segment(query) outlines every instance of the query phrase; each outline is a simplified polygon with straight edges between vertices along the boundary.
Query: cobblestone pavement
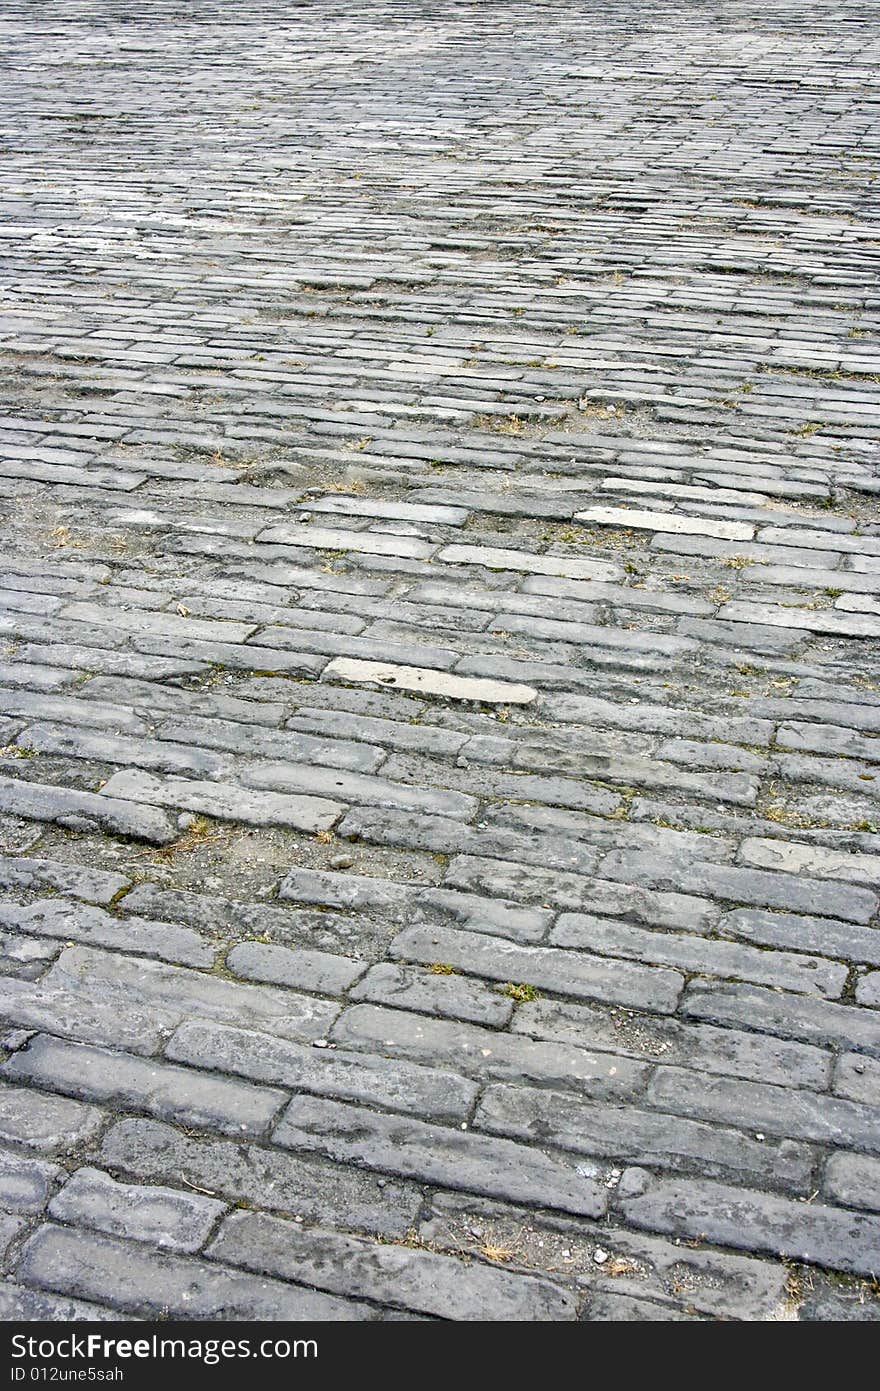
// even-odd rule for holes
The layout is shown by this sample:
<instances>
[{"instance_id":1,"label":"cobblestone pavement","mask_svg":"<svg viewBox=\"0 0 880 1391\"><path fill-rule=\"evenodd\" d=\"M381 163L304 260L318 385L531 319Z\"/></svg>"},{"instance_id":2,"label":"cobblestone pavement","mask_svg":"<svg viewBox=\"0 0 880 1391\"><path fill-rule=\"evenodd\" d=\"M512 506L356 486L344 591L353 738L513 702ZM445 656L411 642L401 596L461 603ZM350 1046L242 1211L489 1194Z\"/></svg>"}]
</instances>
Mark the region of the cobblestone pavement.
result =
<instances>
[{"instance_id":1,"label":"cobblestone pavement","mask_svg":"<svg viewBox=\"0 0 880 1391\"><path fill-rule=\"evenodd\" d=\"M880 1265L880 677L880 525L878 521L877 100L867 6L859 3L333 3L16 0L3 6L2 258L5 416L2 422L0 1185L3 1316L570 1320L877 1319Z\"/></svg>"}]
</instances>

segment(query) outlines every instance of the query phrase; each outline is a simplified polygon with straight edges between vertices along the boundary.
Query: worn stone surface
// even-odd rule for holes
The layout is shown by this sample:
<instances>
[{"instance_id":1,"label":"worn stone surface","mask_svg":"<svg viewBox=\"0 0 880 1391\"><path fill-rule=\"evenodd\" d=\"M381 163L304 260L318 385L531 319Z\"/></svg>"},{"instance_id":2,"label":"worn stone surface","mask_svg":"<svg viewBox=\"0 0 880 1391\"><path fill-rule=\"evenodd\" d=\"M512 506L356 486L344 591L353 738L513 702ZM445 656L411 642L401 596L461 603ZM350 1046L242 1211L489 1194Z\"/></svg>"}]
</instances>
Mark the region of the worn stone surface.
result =
<instances>
[{"instance_id":1,"label":"worn stone surface","mask_svg":"<svg viewBox=\"0 0 880 1391\"><path fill-rule=\"evenodd\" d=\"M573 1317L577 1302L571 1295L547 1281L477 1263L466 1265L451 1257L415 1249L370 1244L364 1240L301 1227L266 1214L235 1213L224 1224L208 1252L214 1258L257 1271L303 1281L315 1287L349 1295L372 1298L434 1316L464 1320L500 1320L507 1321L565 1319Z\"/></svg>"},{"instance_id":2,"label":"worn stone surface","mask_svg":"<svg viewBox=\"0 0 880 1391\"><path fill-rule=\"evenodd\" d=\"M876 40L867 6L782 2L771 7L585 3L319 6L233 0L221 7L67 0L61 25L45 5L4 7L0 199L0 1316L7 1318L662 1320L879 1318L880 1243L880 482L880 306L876 286Z\"/></svg>"},{"instance_id":3,"label":"worn stone surface","mask_svg":"<svg viewBox=\"0 0 880 1391\"><path fill-rule=\"evenodd\" d=\"M60 1221L154 1244L162 1248L184 1252L196 1251L202 1246L226 1209L226 1204L196 1193L188 1193L175 1189L119 1183L99 1170L85 1166L75 1172L49 1205L49 1215Z\"/></svg>"}]
</instances>

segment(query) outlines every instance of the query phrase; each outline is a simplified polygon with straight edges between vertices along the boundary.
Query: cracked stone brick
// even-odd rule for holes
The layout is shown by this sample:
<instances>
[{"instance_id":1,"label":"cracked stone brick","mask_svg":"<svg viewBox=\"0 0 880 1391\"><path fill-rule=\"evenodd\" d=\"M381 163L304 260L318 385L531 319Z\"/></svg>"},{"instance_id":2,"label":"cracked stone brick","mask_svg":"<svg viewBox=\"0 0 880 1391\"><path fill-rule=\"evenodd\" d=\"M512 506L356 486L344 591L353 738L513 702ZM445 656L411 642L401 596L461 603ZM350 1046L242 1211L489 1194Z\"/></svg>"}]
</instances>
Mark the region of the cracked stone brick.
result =
<instances>
[{"instance_id":1,"label":"cracked stone brick","mask_svg":"<svg viewBox=\"0 0 880 1391\"><path fill-rule=\"evenodd\" d=\"M54 721L95 729L143 735L145 730L143 721L127 706L95 700L85 701L75 696L63 695L50 695L4 689L0 693L3 711L7 715L22 715L30 719Z\"/></svg>"},{"instance_id":2,"label":"cracked stone brick","mask_svg":"<svg viewBox=\"0 0 880 1391\"><path fill-rule=\"evenodd\" d=\"M718 1183L679 1179L655 1180L644 1194L619 1201L619 1210L626 1221L640 1228L756 1252L762 1252L873 1278L880 1240L880 1219L819 1203L803 1204L783 1197Z\"/></svg>"},{"instance_id":3,"label":"cracked stone brick","mask_svg":"<svg viewBox=\"0 0 880 1391\"><path fill-rule=\"evenodd\" d=\"M436 926L411 928L398 935L391 944L390 953L396 960L429 964L437 962L450 964L470 974L501 982L523 983L564 995L607 1001L669 1013L675 1010L685 979L674 970L550 947L528 946L474 932L464 932Z\"/></svg>"},{"instance_id":4,"label":"cracked stone brick","mask_svg":"<svg viewBox=\"0 0 880 1391\"><path fill-rule=\"evenodd\" d=\"M647 1091L648 1104L658 1108L755 1131L873 1152L880 1152L880 1120L873 1107L792 1087L782 1087L732 1078L697 1076L683 1069L661 1066L656 1070Z\"/></svg>"},{"instance_id":5,"label":"cracked stone brick","mask_svg":"<svg viewBox=\"0 0 880 1391\"><path fill-rule=\"evenodd\" d=\"M41 1289L79 1299L95 1300L143 1317L176 1316L189 1319L213 1317L220 1308L227 1318L270 1320L370 1320L378 1315L370 1306L307 1290L301 1287L246 1274L194 1258L132 1245L127 1241L69 1227L45 1225L28 1240L17 1265L15 1275Z\"/></svg>"},{"instance_id":6,"label":"cracked stone brick","mask_svg":"<svg viewBox=\"0 0 880 1391\"><path fill-rule=\"evenodd\" d=\"M446 873L443 886L490 897L501 896L517 901L541 899L541 907L631 916L653 925L700 933L710 928L716 914L716 908L709 899L692 894L662 891L599 878L592 878L478 857L463 855L455 857Z\"/></svg>"},{"instance_id":7,"label":"cracked stone brick","mask_svg":"<svg viewBox=\"0 0 880 1391\"><path fill-rule=\"evenodd\" d=\"M413 813L469 820L478 808L477 798L441 788L430 790L409 787L382 778L306 765L296 766L288 762L282 763L265 762L249 765L238 771L245 786L287 792L304 792L357 804L361 803Z\"/></svg>"},{"instance_id":8,"label":"cracked stone brick","mask_svg":"<svg viewBox=\"0 0 880 1391\"><path fill-rule=\"evenodd\" d=\"M393 1180L384 1181L342 1165L230 1140L192 1137L159 1122L131 1119L113 1126L102 1141L101 1158L107 1168L141 1181L170 1185L187 1184L208 1196L302 1217L304 1221L402 1239L412 1226L422 1200L421 1191L412 1183Z\"/></svg>"},{"instance_id":9,"label":"cracked stone brick","mask_svg":"<svg viewBox=\"0 0 880 1391\"><path fill-rule=\"evenodd\" d=\"M804 1193L809 1188L814 1159L809 1147L789 1140L762 1142L734 1129L640 1108L606 1105L554 1091L498 1083L485 1089L473 1123L489 1133L552 1144L576 1154L604 1156L620 1162L754 1182Z\"/></svg>"},{"instance_id":10,"label":"cracked stone brick","mask_svg":"<svg viewBox=\"0 0 880 1391\"><path fill-rule=\"evenodd\" d=\"M192 1066L232 1073L257 1081L309 1093L425 1116L449 1123L466 1121L477 1094L477 1086L454 1072L437 1066L416 1066L383 1056L373 1057L337 1049L306 1047L249 1030L192 1022L181 1025L168 1044L165 1056ZM442 1054L435 1055L438 1063L444 1062Z\"/></svg>"},{"instance_id":11,"label":"cracked stone brick","mask_svg":"<svg viewBox=\"0 0 880 1391\"><path fill-rule=\"evenodd\" d=\"M587 915L562 914L548 940L555 945L677 968L686 973L749 980L762 984L838 998L846 985L848 973L846 966L816 957L779 951L769 953L738 944L673 933L660 934L626 924Z\"/></svg>"},{"instance_id":12,"label":"cracked stone brick","mask_svg":"<svg viewBox=\"0 0 880 1391\"><path fill-rule=\"evenodd\" d=\"M762 838L746 838L740 847L739 858L744 863L764 868L837 879L870 887L880 882L880 855L853 854L831 850L821 846L809 846Z\"/></svg>"},{"instance_id":13,"label":"cracked stone brick","mask_svg":"<svg viewBox=\"0 0 880 1391\"><path fill-rule=\"evenodd\" d=\"M384 759L384 750L374 743L353 743L341 737L324 739L272 729L255 728L247 723L247 711L241 714L239 723L228 720L172 716L161 724L157 731L160 739L223 749L252 759L256 756L282 759L299 764L320 764L327 768L344 768L363 773L373 773ZM333 732L342 737L343 730L338 725ZM252 701L255 710L260 710L259 702Z\"/></svg>"},{"instance_id":14,"label":"cracked stone brick","mask_svg":"<svg viewBox=\"0 0 880 1391\"><path fill-rule=\"evenodd\" d=\"M466 1073L481 1078L511 1079L526 1078L590 1095L622 1098L640 1091L647 1077L647 1068L632 1059L610 1053L594 1053L555 1041L551 1044L480 1028L470 1024L428 1018L407 1012L360 1005L345 1010L334 1027L332 1037L340 1042L360 1049L381 1048L395 1057L411 1057L425 1063L439 1059Z\"/></svg>"},{"instance_id":15,"label":"cracked stone brick","mask_svg":"<svg viewBox=\"0 0 880 1391\"><path fill-rule=\"evenodd\" d=\"M797 951L811 952L821 956L834 957L850 962L863 962L880 965L880 939L874 928L856 926L831 919L750 909L738 909L723 915L718 922L718 935L743 938L768 947L789 947Z\"/></svg>"},{"instance_id":16,"label":"cracked stone brick","mask_svg":"<svg viewBox=\"0 0 880 1391\"><path fill-rule=\"evenodd\" d=\"M178 834L168 817L161 811L151 806L139 806L129 800L118 799L104 792L98 794L75 789L0 777L0 811L32 820L54 822L82 830L95 828L161 845L168 844Z\"/></svg>"},{"instance_id":17,"label":"cracked stone brick","mask_svg":"<svg viewBox=\"0 0 880 1391\"><path fill-rule=\"evenodd\" d=\"M9 889L36 890L49 887L76 899L107 907L131 882L123 875L74 864L66 864L45 859L23 857L14 859L0 856L0 888Z\"/></svg>"},{"instance_id":18,"label":"cracked stone brick","mask_svg":"<svg viewBox=\"0 0 880 1391\"><path fill-rule=\"evenodd\" d=\"M599 876L628 883L643 883L651 887L699 890L741 905L746 904L809 913L821 913L862 925L869 921L878 908L878 897L868 890L787 873L775 873L690 860L686 863L633 851L613 851L604 859L599 868Z\"/></svg>"},{"instance_id":19,"label":"cracked stone brick","mask_svg":"<svg viewBox=\"0 0 880 1391\"><path fill-rule=\"evenodd\" d=\"M382 961L370 968L366 975L348 993L352 1001L361 1001L497 1027L502 1027L509 1022L515 1003L493 988L457 974L436 973Z\"/></svg>"},{"instance_id":20,"label":"cracked stone brick","mask_svg":"<svg viewBox=\"0 0 880 1391\"><path fill-rule=\"evenodd\" d=\"M352 1163L425 1183L438 1184L522 1202L529 1206L550 1207L594 1217L605 1211L606 1192L574 1167L539 1151L504 1140L385 1115L340 1103L309 1098L295 1098L272 1135L275 1143L285 1148L309 1150L340 1163Z\"/></svg>"},{"instance_id":21,"label":"cracked stone brick","mask_svg":"<svg viewBox=\"0 0 880 1391\"><path fill-rule=\"evenodd\" d=\"M300 1226L265 1214L235 1213L228 1218L206 1254L230 1264L282 1278L303 1280L311 1286L345 1296L368 1298L445 1319L486 1321L499 1320L566 1320L575 1317L575 1303L570 1293L538 1276L510 1272L477 1262L466 1263L449 1256L401 1246L372 1244L358 1238Z\"/></svg>"},{"instance_id":22,"label":"cracked stone brick","mask_svg":"<svg viewBox=\"0 0 880 1391\"><path fill-rule=\"evenodd\" d=\"M729 1027L722 1028L606 1006L541 999L518 1005L511 1027L513 1031L532 1036L687 1067L698 1073L711 1072L822 1091L827 1087L833 1060L830 1054L816 1047Z\"/></svg>"},{"instance_id":23,"label":"cracked stone brick","mask_svg":"<svg viewBox=\"0 0 880 1391\"><path fill-rule=\"evenodd\" d=\"M683 1016L709 1021L722 1026L732 1024L779 1036L825 1046L854 1048L880 1058L880 1018L853 1006L752 986L694 980L687 987L681 1009Z\"/></svg>"},{"instance_id":24,"label":"cracked stone brick","mask_svg":"<svg viewBox=\"0 0 880 1391\"><path fill-rule=\"evenodd\" d=\"M49 989L57 988L89 1000L97 991L105 1002L144 1013L154 1011L163 1022L181 1023L185 1017L206 1017L223 1022L251 1025L259 1021L280 1036L306 1041L324 1036L338 1013L339 1005L281 988L238 982L214 975L152 961L123 956L89 947L75 946L64 951L44 979Z\"/></svg>"},{"instance_id":25,"label":"cracked stone brick","mask_svg":"<svg viewBox=\"0 0 880 1391\"><path fill-rule=\"evenodd\" d=\"M164 1187L120 1183L101 1170L86 1166L79 1169L69 1178L49 1206L49 1215L60 1222L89 1228L108 1234L151 1243L161 1249L189 1253L197 1251L204 1245L221 1215L228 1210L226 1204L198 1194Z\"/></svg>"},{"instance_id":26,"label":"cracked stone brick","mask_svg":"<svg viewBox=\"0 0 880 1391\"><path fill-rule=\"evenodd\" d=\"M209 968L216 958L216 947L191 930L170 923L150 922L136 917L119 919L97 907L56 898L36 901L24 907L0 904L0 923L16 931L59 939L68 944L73 941L89 945L139 952L175 963Z\"/></svg>"},{"instance_id":27,"label":"cracked stone brick","mask_svg":"<svg viewBox=\"0 0 880 1391\"><path fill-rule=\"evenodd\" d=\"M192 1126L215 1129L225 1133L256 1136L264 1133L286 1099L285 1091L243 1084L232 1078L207 1074L89 1045L71 1044L39 1034L0 1067L3 1077L23 1080L83 1099L143 1111L165 1120L176 1120Z\"/></svg>"},{"instance_id":28,"label":"cracked stone brick","mask_svg":"<svg viewBox=\"0 0 880 1391\"><path fill-rule=\"evenodd\" d=\"M159 779L146 772L128 769L113 774L94 801L99 807L106 800L108 807L129 807L132 818L154 816L167 825L167 817L151 808L165 806L257 826L288 826L301 831L316 832L329 830L346 808L342 804L321 797L300 796L253 790L228 784L173 778Z\"/></svg>"}]
</instances>

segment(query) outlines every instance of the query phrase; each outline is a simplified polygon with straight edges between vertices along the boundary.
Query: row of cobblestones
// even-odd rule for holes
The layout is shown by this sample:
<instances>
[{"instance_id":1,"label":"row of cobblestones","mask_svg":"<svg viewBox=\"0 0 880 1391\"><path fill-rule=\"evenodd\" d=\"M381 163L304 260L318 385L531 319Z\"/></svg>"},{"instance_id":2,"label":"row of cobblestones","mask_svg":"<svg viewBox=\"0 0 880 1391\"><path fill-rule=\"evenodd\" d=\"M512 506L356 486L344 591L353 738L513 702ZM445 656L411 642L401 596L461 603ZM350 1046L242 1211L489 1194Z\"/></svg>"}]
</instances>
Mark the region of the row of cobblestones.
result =
<instances>
[{"instance_id":1,"label":"row of cobblestones","mask_svg":"<svg viewBox=\"0 0 880 1391\"><path fill-rule=\"evenodd\" d=\"M863 4L499 3L66 2L62 7L7 2L0 13L4 52L0 267L5 405L0 431L0 1316L7 1318L662 1320L876 1319L880 1314L880 675L876 68Z\"/></svg>"}]
</instances>

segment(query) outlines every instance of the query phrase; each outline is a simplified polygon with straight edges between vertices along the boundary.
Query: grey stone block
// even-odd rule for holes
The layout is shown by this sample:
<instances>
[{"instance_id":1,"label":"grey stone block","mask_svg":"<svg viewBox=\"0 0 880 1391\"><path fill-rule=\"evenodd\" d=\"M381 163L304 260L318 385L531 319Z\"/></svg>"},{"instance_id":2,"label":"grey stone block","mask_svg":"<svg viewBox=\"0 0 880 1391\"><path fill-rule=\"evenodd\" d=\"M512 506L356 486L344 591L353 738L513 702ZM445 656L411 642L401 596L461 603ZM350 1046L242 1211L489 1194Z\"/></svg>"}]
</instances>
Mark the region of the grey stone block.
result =
<instances>
[{"instance_id":1,"label":"grey stone block","mask_svg":"<svg viewBox=\"0 0 880 1391\"><path fill-rule=\"evenodd\" d=\"M823 1186L823 1191L831 1202L880 1213L880 1159L861 1154L835 1153L828 1159Z\"/></svg>"},{"instance_id":2,"label":"grey stone block","mask_svg":"<svg viewBox=\"0 0 880 1391\"><path fill-rule=\"evenodd\" d=\"M712 940L680 933L660 933L589 915L563 914L550 935L549 941L555 945L677 968L685 973L753 981L759 984L825 996L840 997L846 984L848 972L846 966L814 956L776 951L770 953L736 943Z\"/></svg>"},{"instance_id":3,"label":"grey stone block","mask_svg":"<svg viewBox=\"0 0 880 1391\"><path fill-rule=\"evenodd\" d=\"M217 948L189 929L168 923L152 922L137 918L118 918L97 907L78 904L56 898L37 901L23 907L0 904L0 924L19 932L30 933L64 941L137 952L175 963L209 968L215 960Z\"/></svg>"},{"instance_id":4,"label":"grey stone block","mask_svg":"<svg viewBox=\"0 0 880 1391\"><path fill-rule=\"evenodd\" d=\"M41 1034L0 1067L4 1078L22 1079L81 1098L146 1112L162 1119L177 1120L194 1127L215 1129L225 1133L256 1136L264 1132L287 1097L284 1091L246 1085L228 1077L216 1076L154 1062L144 1058L85 1045L71 1044Z\"/></svg>"},{"instance_id":5,"label":"grey stone block","mask_svg":"<svg viewBox=\"0 0 880 1391\"><path fill-rule=\"evenodd\" d=\"M271 1083L292 1090L333 1097L429 1117L450 1123L467 1119L477 1093L477 1086L451 1071L434 1066L415 1066L385 1057L367 1056L330 1047L304 1047L270 1035L194 1021L180 1026L166 1049L167 1057L194 1066L238 1074L263 1083ZM436 1062L445 1062L442 1053L436 1054Z\"/></svg>"},{"instance_id":6,"label":"grey stone block","mask_svg":"<svg viewBox=\"0 0 880 1391\"><path fill-rule=\"evenodd\" d=\"M636 1227L772 1255L870 1277L876 1267L880 1232L880 1219L817 1203L803 1204L786 1198L722 1184L681 1179L656 1180L643 1195L626 1199L618 1204L624 1220Z\"/></svg>"},{"instance_id":7,"label":"grey stone block","mask_svg":"<svg viewBox=\"0 0 880 1391\"><path fill-rule=\"evenodd\" d=\"M439 1060L480 1079L491 1078L509 1080L525 1078L589 1095L620 1098L638 1093L647 1078L647 1068L633 1059L610 1053L594 1053L558 1042L546 1043L462 1023L430 1018L415 1014L363 1005L346 1010L334 1026L333 1037L342 1043L365 1050L380 1048L397 1058L410 1057L424 1063Z\"/></svg>"},{"instance_id":8,"label":"grey stone block","mask_svg":"<svg viewBox=\"0 0 880 1391\"><path fill-rule=\"evenodd\" d=\"M514 1001L493 988L466 977L382 962L370 968L366 975L349 991L351 1000L363 1001L501 1028L509 1021L514 1009Z\"/></svg>"},{"instance_id":9,"label":"grey stone block","mask_svg":"<svg viewBox=\"0 0 880 1391\"><path fill-rule=\"evenodd\" d=\"M46 859L21 857L13 858L0 856L0 887L7 889L38 890L48 887L85 902L108 906L131 882L123 875L74 864L67 864Z\"/></svg>"},{"instance_id":10,"label":"grey stone block","mask_svg":"<svg viewBox=\"0 0 880 1391\"><path fill-rule=\"evenodd\" d=\"M478 1262L465 1263L452 1257L405 1246L381 1245L315 1228L308 1229L264 1214L234 1213L224 1223L208 1254L218 1260L284 1279L297 1279L314 1287L345 1296L367 1298L439 1318L470 1321L564 1320L574 1318L575 1302L570 1293L540 1277L501 1270Z\"/></svg>"},{"instance_id":11,"label":"grey stone block","mask_svg":"<svg viewBox=\"0 0 880 1391\"><path fill-rule=\"evenodd\" d=\"M487 1132L523 1139L541 1140L577 1154L604 1156L621 1163L689 1172L803 1192L809 1188L814 1158L808 1147L789 1140L761 1142L736 1130L632 1106L622 1107L587 1101L561 1092L498 1084L486 1088L475 1117L475 1124Z\"/></svg>"},{"instance_id":12,"label":"grey stone block","mask_svg":"<svg viewBox=\"0 0 880 1391\"><path fill-rule=\"evenodd\" d=\"M161 1249L189 1253L197 1251L204 1245L221 1215L228 1210L226 1204L198 1194L164 1187L119 1183L103 1171L84 1166L74 1173L50 1204L49 1215L58 1221L152 1244Z\"/></svg>"},{"instance_id":13,"label":"grey stone block","mask_svg":"<svg viewBox=\"0 0 880 1391\"><path fill-rule=\"evenodd\" d=\"M165 1023L195 1017L251 1026L259 1021L280 1036L308 1041L325 1035L340 1008L336 1004L277 987L243 983L181 967L78 946L65 950L45 978L47 985L88 999L98 991L104 1002L150 1014L154 1011Z\"/></svg>"},{"instance_id":14,"label":"grey stone block","mask_svg":"<svg viewBox=\"0 0 880 1391\"><path fill-rule=\"evenodd\" d=\"M21 1086L13 1086L6 1082L0 1084L0 1142L17 1144L45 1153L61 1153L95 1137L101 1128L105 1118L99 1109L62 1097L48 1096Z\"/></svg>"},{"instance_id":15,"label":"grey stone block","mask_svg":"<svg viewBox=\"0 0 880 1391\"><path fill-rule=\"evenodd\" d=\"M227 967L236 975L252 980L293 987L330 995L342 995L366 970L365 963L328 953L255 942L243 942L231 950L226 959Z\"/></svg>"},{"instance_id":16,"label":"grey stone block","mask_svg":"<svg viewBox=\"0 0 880 1391\"><path fill-rule=\"evenodd\" d=\"M398 960L450 964L472 974L496 981L530 985L564 995L615 1002L665 1012L674 1011L683 983L683 977L671 970L628 962L614 961L591 954L517 944L474 932L461 932L440 926L408 929L397 936L391 946L391 954Z\"/></svg>"},{"instance_id":17,"label":"grey stone block","mask_svg":"<svg viewBox=\"0 0 880 1391\"><path fill-rule=\"evenodd\" d=\"M284 1283L245 1274L190 1257L149 1250L146 1246L82 1230L46 1225L28 1240L16 1269L18 1277L42 1289L80 1299L95 1300L143 1317L174 1316L187 1319L330 1320L368 1320L376 1315L370 1307Z\"/></svg>"},{"instance_id":18,"label":"grey stone block","mask_svg":"<svg viewBox=\"0 0 880 1391\"><path fill-rule=\"evenodd\" d=\"M106 1133L100 1153L105 1166L137 1180L177 1186L182 1182L208 1196L301 1217L307 1222L372 1233L383 1237L402 1238L412 1226L422 1200L420 1191L413 1183L392 1181L378 1182L375 1177L338 1165L273 1149L221 1139L197 1139L152 1120L123 1120Z\"/></svg>"},{"instance_id":19,"label":"grey stone block","mask_svg":"<svg viewBox=\"0 0 880 1391\"><path fill-rule=\"evenodd\" d=\"M0 1208L11 1213L29 1213L41 1211L47 1203L55 1185L64 1173L60 1166L11 1151L2 1150L0 1154Z\"/></svg>"},{"instance_id":20,"label":"grey stone block","mask_svg":"<svg viewBox=\"0 0 880 1391\"><path fill-rule=\"evenodd\" d=\"M792 1087L779 1087L756 1082L715 1076L696 1076L688 1070L664 1066L657 1069L648 1088L647 1097L649 1104L657 1108L771 1135L788 1136L829 1145L844 1146L870 1152L880 1152L880 1118L873 1108L855 1102Z\"/></svg>"},{"instance_id":21,"label":"grey stone block","mask_svg":"<svg viewBox=\"0 0 880 1391\"><path fill-rule=\"evenodd\" d=\"M311 1150L339 1163L354 1164L427 1183L485 1194L533 1206L554 1208L587 1216L599 1216L606 1207L606 1194L600 1186L570 1166L537 1150L485 1136L393 1117L334 1102L299 1097L293 1101L272 1135L275 1143L285 1148Z\"/></svg>"}]
</instances>

